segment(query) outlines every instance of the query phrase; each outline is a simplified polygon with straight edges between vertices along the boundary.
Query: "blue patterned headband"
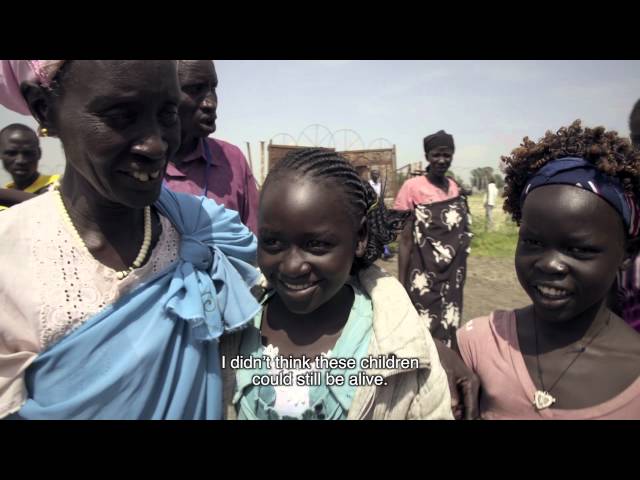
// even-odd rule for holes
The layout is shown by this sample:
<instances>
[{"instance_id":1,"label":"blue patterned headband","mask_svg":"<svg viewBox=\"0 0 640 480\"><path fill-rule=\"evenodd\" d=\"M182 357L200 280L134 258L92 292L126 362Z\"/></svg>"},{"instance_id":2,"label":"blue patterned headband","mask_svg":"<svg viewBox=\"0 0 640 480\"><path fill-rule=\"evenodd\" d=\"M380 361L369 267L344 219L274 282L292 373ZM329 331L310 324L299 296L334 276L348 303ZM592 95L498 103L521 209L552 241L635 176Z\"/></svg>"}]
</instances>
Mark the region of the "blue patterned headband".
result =
<instances>
[{"instance_id":1,"label":"blue patterned headband","mask_svg":"<svg viewBox=\"0 0 640 480\"><path fill-rule=\"evenodd\" d=\"M536 188L546 185L561 184L575 186L592 192L604 199L620 214L630 236L634 237L638 235L639 227L639 221L638 206L634 195L625 191L621 183L617 178L609 176L597 169L595 165L581 158L571 157L566 157L549 162L529 178L523 191L520 200L521 208L529 193Z\"/></svg>"}]
</instances>

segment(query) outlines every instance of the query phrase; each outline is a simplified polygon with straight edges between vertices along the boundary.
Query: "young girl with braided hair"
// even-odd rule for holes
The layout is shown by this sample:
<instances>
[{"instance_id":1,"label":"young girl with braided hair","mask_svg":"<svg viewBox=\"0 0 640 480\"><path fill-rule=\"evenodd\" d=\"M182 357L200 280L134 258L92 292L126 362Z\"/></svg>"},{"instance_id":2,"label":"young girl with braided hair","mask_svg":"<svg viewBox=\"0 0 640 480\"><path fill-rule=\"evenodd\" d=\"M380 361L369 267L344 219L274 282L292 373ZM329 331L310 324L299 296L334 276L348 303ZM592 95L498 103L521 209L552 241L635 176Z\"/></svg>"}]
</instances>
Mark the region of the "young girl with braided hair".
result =
<instances>
[{"instance_id":1,"label":"young girl with braided hair","mask_svg":"<svg viewBox=\"0 0 640 480\"><path fill-rule=\"evenodd\" d=\"M222 347L226 365L224 385L227 418L254 419L452 419L451 400L447 380L431 335L413 307L401 284L393 277L373 264L382 254L384 245L393 241L403 226L407 214L386 209L370 185L362 181L349 162L336 153L315 149L304 149L287 155L269 174L262 189L258 223L259 243L258 264L268 283L268 289L262 300L264 307L250 328L229 337ZM231 369L228 362L239 354L244 357L310 359L310 363L290 371L295 380L292 386L255 384L255 379L265 375L276 377L288 368L260 365L255 368ZM298 377L321 372L319 384L297 384ZM344 378L344 385L328 384L327 376Z\"/></svg>"}]
</instances>

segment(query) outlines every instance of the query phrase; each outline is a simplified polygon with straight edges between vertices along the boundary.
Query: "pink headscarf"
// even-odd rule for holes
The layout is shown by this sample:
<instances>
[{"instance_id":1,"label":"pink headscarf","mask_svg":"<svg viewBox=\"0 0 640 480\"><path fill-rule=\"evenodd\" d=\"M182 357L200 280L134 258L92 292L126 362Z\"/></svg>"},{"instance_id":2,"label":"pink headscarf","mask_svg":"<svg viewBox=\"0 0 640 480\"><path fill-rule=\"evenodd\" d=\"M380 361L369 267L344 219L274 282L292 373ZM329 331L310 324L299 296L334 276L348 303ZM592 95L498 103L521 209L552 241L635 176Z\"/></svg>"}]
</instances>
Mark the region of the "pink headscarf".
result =
<instances>
[{"instance_id":1,"label":"pink headscarf","mask_svg":"<svg viewBox=\"0 0 640 480\"><path fill-rule=\"evenodd\" d=\"M35 82L49 89L52 80L64 62L64 60L0 60L0 104L18 113L26 115L32 115L26 102L21 93L20 88L21 83L27 81Z\"/></svg>"}]
</instances>

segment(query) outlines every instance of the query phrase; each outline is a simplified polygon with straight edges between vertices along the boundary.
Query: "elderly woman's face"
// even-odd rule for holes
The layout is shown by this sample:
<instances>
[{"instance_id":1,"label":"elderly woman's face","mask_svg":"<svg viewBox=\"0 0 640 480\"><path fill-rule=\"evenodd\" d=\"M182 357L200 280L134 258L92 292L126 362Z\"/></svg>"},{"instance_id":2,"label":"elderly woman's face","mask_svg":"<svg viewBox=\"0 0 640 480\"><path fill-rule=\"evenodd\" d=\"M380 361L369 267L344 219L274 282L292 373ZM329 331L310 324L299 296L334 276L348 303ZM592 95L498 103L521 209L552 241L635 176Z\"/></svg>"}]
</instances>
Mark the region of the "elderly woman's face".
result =
<instances>
[{"instance_id":1,"label":"elderly woman's face","mask_svg":"<svg viewBox=\"0 0 640 480\"><path fill-rule=\"evenodd\" d=\"M175 61L71 61L61 80L60 93L55 104L53 119L55 129L63 144L68 164L90 184L98 195L109 201L132 207L139 207L151 204L158 198L166 166L179 147L180 139L180 124L178 116L180 94Z\"/></svg>"}]
</instances>

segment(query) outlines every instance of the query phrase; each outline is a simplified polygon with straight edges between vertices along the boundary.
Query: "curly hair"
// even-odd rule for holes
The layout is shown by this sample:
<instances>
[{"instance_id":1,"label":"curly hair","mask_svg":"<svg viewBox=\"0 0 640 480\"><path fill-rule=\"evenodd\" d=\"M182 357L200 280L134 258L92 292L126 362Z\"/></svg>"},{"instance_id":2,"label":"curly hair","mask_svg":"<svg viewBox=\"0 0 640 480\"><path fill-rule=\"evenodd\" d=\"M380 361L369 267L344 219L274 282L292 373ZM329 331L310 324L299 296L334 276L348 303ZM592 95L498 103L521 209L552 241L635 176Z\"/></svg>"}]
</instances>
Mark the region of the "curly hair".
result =
<instances>
[{"instance_id":1,"label":"curly hair","mask_svg":"<svg viewBox=\"0 0 640 480\"><path fill-rule=\"evenodd\" d=\"M529 178L537 171L550 161L566 157L579 157L595 165L598 170L620 180L626 192L633 194L636 199L640 198L640 152L634 151L629 140L621 137L614 131L608 131L603 127L583 128L580 120L575 120L570 126L561 128L555 133L547 131L544 137L536 143L525 136L520 146L512 151L511 155L501 157L505 174L504 211L510 213L514 221L519 224L522 214L520 202L521 194Z\"/></svg>"},{"instance_id":2,"label":"curly hair","mask_svg":"<svg viewBox=\"0 0 640 480\"><path fill-rule=\"evenodd\" d=\"M368 228L368 241L364 256L355 258L351 273L354 274L372 264L381 257L385 245L395 240L398 234L403 228L410 213L387 209L383 200L385 191L382 191L379 199L374 189L367 182L363 182L353 166L346 159L335 152L316 148L306 148L291 152L280 161L269 173L264 183L263 190L276 179L289 174L298 175L302 178L311 178L318 181L326 182L340 190L348 201L347 209L356 224L362 217L366 215Z\"/></svg>"}]
</instances>

